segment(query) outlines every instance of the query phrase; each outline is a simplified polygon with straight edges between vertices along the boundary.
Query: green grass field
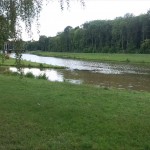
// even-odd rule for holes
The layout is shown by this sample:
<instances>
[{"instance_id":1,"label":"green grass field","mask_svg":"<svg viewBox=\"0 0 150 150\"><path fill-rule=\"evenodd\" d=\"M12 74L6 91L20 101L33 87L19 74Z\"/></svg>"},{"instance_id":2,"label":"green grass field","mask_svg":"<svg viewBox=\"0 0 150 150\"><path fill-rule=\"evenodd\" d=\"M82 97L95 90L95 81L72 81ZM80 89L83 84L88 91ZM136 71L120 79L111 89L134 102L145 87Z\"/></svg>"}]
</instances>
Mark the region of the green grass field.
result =
<instances>
[{"instance_id":1,"label":"green grass field","mask_svg":"<svg viewBox=\"0 0 150 150\"><path fill-rule=\"evenodd\" d=\"M74 85L67 83L48 82L44 80L30 79L26 78L20 79L18 76L0 75L0 150L10 150L15 149L22 150L30 150L28 149L37 150L150 150L150 93L120 90L110 89L104 89L83 85Z\"/></svg>"},{"instance_id":2,"label":"green grass field","mask_svg":"<svg viewBox=\"0 0 150 150\"><path fill-rule=\"evenodd\" d=\"M45 52L35 51L31 53L42 56L49 56L56 57L69 58L78 59L94 61L101 61L118 62L133 63L133 64L135 63L146 64L150 65L150 54L116 54L100 53L70 53L58 52L60 53L54 52Z\"/></svg>"}]
</instances>

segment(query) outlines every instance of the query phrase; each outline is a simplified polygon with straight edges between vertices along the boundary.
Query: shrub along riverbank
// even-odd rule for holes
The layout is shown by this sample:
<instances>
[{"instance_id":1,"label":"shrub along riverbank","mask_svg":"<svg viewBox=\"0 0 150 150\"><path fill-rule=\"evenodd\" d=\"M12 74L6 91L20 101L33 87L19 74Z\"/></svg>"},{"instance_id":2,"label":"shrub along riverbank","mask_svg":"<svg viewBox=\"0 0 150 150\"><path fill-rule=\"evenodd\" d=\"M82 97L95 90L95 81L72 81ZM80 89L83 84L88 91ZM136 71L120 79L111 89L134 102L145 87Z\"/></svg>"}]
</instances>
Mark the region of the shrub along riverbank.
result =
<instances>
[{"instance_id":1,"label":"shrub along riverbank","mask_svg":"<svg viewBox=\"0 0 150 150\"><path fill-rule=\"evenodd\" d=\"M30 79L26 78L20 79L18 76L0 75L0 149L6 150L13 149L40 149L63 150L89 150L100 150L100 149L104 150L113 149L117 150L124 149L130 149L134 150L141 149L150 149L150 135L149 137L150 129L150 122L149 118L150 114L150 93L120 90L110 89L104 89L83 85L74 85L67 83L48 82L44 80Z\"/></svg>"},{"instance_id":2,"label":"shrub along riverbank","mask_svg":"<svg viewBox=\"0 0 150 150\"><path fill-rule=\"evenodd\" d=\"M57 52L45 52L39 51L35 51L30 53L35 54L40 56L44 56L59 57L64 58L79 59L91 61L97 61L101 62L105 61L107 62L124 63L139 64L146 65L150 65L150 54L116 54L100 53L73 53Z\"/></svg>"}]
</instances>

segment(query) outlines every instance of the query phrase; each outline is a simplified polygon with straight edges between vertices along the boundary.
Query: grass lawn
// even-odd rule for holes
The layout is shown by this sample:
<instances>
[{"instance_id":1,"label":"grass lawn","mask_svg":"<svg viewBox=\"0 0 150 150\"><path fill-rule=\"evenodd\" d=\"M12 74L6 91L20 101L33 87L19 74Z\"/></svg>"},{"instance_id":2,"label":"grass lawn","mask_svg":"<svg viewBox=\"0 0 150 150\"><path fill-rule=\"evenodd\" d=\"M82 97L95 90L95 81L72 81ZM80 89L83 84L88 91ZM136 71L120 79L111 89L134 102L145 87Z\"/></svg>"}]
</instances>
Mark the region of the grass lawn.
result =
<instances>
[{"instance_id":1,"label":"grass lawn","mask_svg":"<svg viewBox=\"0 0 150 150\"><path fill-rule=\"evenodd\" d=\"M3 150L21 149L28 150L30 149L35 150L150 150L150 93L120 90L110 89L104 89L83 85L74 85L67 83L56 83L43 80L31 79L26 78L20 79L19 77L15 76L0 75L0 149Z\"/></svg>"},{"instance_id":2,"label":"grass lawn","mask_svg":"<svg viewBox=\"0 0 150 150\"><path fill-rule=\"evenodd\" d=\"M31 53L43 56L47 56L60 57L67 58L80 59L84 60L99 61L105 61L118 62L122 62L135 64L138 63L142 64L146 64L150 65L150 54L116 54L100 53L73 53L57 52L59 53L55 52L47 52L35 51Z\"/></svg>"}]
</instances>

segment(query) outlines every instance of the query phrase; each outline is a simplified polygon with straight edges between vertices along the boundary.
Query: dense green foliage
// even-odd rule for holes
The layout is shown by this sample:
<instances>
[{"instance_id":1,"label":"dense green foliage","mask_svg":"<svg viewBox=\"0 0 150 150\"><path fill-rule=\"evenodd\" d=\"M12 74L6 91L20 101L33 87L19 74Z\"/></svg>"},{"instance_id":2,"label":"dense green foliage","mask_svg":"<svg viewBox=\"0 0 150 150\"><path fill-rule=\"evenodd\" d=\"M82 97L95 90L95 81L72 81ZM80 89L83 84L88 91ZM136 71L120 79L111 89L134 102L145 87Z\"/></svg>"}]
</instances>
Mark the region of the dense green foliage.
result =
<instances>
[{"instance_id":1,"label":"dense green foliage","mask_svg":"<svg viewBox=\"0 0 150 150\"><path fill-rule=\"evenodd\" d=\"M7 42L10 40L12 41L14 46L10 46L14 49L18 48L15 50L16 56L16 64L17 68L20 68L22 48L23 44L22 40L22 29L21 22L24 23L25 23L26 30L30 37L32 36L31 27L34 19L35 20L36 20L37 31L38 33L39 19L40 13L42 9L44 1L45 2L51 1L49 0L0 0L0 50L3 50L3 56L2 58L4 57L5 50L8 50L8 47L7 49L3 48L6 41ZM68 9L70 5L70 0L60 0L59 2L62 10L64 9L64 3L67 3ZM84 0L80 0L81 4L84 5ZM7 44L6 48L9 45ZM4 59L1 61L4 62Z\"/></svg>"},{"instance_id":2,"label":"dense green foliage","mask_svg":"<svg viewBox=\"0 0 150 150\"><path fill-rule=\"evenodd\" d=\"M41 36L38 41L28 42L27 45L27 49L30 50L55 51L53 52L93 52L93 53L97 52L124 53L150 53L150 11L148 11L147 14L143 14L138 16L134 16L131 14L127 14L123 17L119 17L114 20L99 20L87 22L83 24L83 25L79 27L73 28L69 26L66 27L63 32L59 33L55 37L51 37Z\"/></svg>"},{"instance_id":3,"label":"dense green foliage","mask_svg":"<svg viewBox=\"0 0 150 150\"><path fill-rule=\"evenodd\" d=\"M1 95L0 102L0 150L19 149L35 149L68 150L108 150L112 149L119 150L123 149L128 150L134 150L141 149L146 150L150 149L150 122L149 118L150 114L150 94L145 92L141 92L110 90L80 85L73 85L65 83L58 83L48 82L44 80L30 79L25 78L21 79L17 77L0 75L0 84L1 82L0 91Z\"/></svg>"},{"instance_id":4,"label":"dense green foliage","mask_svg":"<svg viewBox=\"0 0 150 150\"><path fill-rule=\"evenodd\" d=\"M20 40L22 36L22 27L20 23L22 22L25 23L26 31L30 34L28 35L32 36L31 27L34 19L36 21L37 27L39 26L39 19L40 13L45 2L49 2L52 0L0 0L0 30L1 28L0 34L0 45L4 43L2 42L8 40L8 36L6 39L1 33L2 32L1 24L3 24L4 25L3 28L7 29L7 32L9 32L9 37L10 38L14 40L14 41L19 39ZM60 6L60 7L63 11L64 7L64 3L66 3L68 8L69 8L71 0L59 0ZM8 25L5 25L4 24L2 18L2 17L5 18L6 21ZM84 0L80 0L81 4L84 5ZM2 38L4 40L2 41L1 40ZM38 29L37 28L37 33L38 31Z\"/></svg>"},{"instance_id":5,"label":"dense green foliage","mask_svg":"<svg viewBox=\"0 0 150 150\"><path fill-rule=\"evenodd\" d=\"M7 28L9 25L5 17L0 15L0 50L3 49L4 44L3 46L4 41L6 41L7 40L9 36L9 32Z\"/></svg>"},{"instance_id":6,"label":"dense green foliage","mask_svg":"<svg viewBox=\"0 0 150 150\"><path fill-rule=\"evenodd\" d=\"M44 0L10 0L1 0L0 3L0 16L4 16L9 24L9 26L6 26L6 27L10 34L10 38L16 38L20 39L22 31L21 30L20 21L24 22L26 26L28 33L30 32L32 23L34 18L36 18L38 21L40 10L41 12L42 7L42 3Z\"/></svg>"}]
</instances>

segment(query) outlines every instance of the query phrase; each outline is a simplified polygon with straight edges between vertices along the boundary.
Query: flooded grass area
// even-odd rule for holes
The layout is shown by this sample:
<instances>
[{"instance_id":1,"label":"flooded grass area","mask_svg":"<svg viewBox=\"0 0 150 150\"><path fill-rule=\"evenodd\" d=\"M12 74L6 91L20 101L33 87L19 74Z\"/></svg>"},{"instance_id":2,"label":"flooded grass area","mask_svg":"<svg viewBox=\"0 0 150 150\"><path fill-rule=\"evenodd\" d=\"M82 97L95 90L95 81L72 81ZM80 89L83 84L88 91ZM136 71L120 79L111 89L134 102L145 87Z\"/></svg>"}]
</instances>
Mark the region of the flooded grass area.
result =
<instances>
[{"instance_id":1,"label":"flooded grass area","mask_svg":"<svg viewBox=\"0 0 150 150\"><path fill-rule=\"evenodd\" d=\"M150 67L146 66L137 65L125 64L103 63L101 62L93 62L85 61L60 58L38 56L30 54L23 54L22 58L25 60L40 63L44 63L48 65L54 65L62 67L66 67L68 69L57 69L59 70L51 69L45 69L41 70L36 68L24 68L24 73L31 72L36 76L41 74L45 74L50 81L66 82L70 82L76 84L91 84L100 87L113 88L134 90L143 91L150 91ZM15 71L16 69L11 67L10 69L11 71Z\"/></svg>"},{"instance_id":2,"label":"flooded grass area","mask_svg":"<svg viewBox=\"0 0 150 150\"><path fill-rule=\"evenodd\" d=\"M28 73L32 73L35 78L39 76L43 76L50 81L59 82L69 82L75 84L87 84L105 88L111 88L124 89L142 91L146 91L150 92L150 67L146 66L137 65L125 64L103 63L101 62L93 62L85 61L60 58L38 56L30 54L23 54L22 56L23 62L26 62L26 65L29 66L28 68L24 67L22 71L24 75L29 77ZM0 72L2 73L11 72L17 72L17 69L14 67L8 67L1 66L0 68ZM14 59L10 58L12 59L6 61L7 64L11 64L15 62ZM44 68L46 67L44 66L57 66L57 69ZM34 65L30 68L31 65L27 65L27 63ZM14 53L10 56L14 58ZM33 68L33 67L35 65L39 67ZM65 69L59 69L61 68L67 68ZM41 65L42 67L39 66Z\"/></svg>"}]
</instances>

